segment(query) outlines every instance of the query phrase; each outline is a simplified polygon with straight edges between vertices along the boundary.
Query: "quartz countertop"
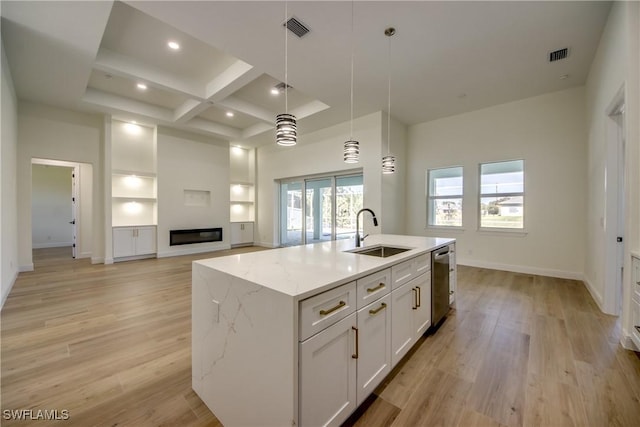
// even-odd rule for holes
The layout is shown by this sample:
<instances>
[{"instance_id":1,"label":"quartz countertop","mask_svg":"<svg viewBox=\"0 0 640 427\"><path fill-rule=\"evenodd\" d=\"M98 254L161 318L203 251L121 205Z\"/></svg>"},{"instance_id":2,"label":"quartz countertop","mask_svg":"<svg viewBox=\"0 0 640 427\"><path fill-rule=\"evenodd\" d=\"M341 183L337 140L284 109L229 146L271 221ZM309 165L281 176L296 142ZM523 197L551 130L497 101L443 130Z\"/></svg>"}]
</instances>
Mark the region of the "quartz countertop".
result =
<instances>
[{"instance_id":1,"label":"quartz countertop","mask_svg":"<svg viewBox=\"0 0 640 427\"><path fill-rule=\"evenodd\" d=\"M326 290L438 248L455 242L456 239L380 234L367 236L362 248L380 245L387 245L412 249L402 253L385 258L346 252L355 249L355 242L351 239L340 240L227 256L200 260L193 263L257 284L300 300Z\"/></svg>"}]
</instances>

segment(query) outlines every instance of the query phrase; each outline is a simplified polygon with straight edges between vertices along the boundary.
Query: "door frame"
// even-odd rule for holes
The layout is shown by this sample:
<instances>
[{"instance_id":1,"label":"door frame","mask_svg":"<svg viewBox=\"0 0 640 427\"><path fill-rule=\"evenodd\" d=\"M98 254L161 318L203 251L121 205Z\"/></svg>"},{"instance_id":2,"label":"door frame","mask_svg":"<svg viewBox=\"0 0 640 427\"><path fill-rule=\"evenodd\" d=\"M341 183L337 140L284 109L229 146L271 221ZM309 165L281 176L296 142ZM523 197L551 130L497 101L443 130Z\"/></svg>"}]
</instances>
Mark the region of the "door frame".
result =
<instances>
[{"instance_id":1,"label":"door frame","mask_svg":"<svg viewBox=\"0 0 640 427\"><path fill-rule=\"evenodd\" d=\"M621 314L622 305L624 256L626 246L625 223L626 219L625 194L626 157L625 136L625 89L623 85L614 96L605 112L607 116L605 123L606 150L607 156L605 174L605 228L604 232L605 242L605 269L602 308L605 313L617 316ZM622 242L617 242L618 238L622 238Z\"/></svg>"},{"instance_id":2,"label":"door frame","mask_svg":"<svg viewBox=\"0 0 640 427\"><path fill-rule=\"evenodd\" d=\"M72 162L49 159L37 158L31 158L31 165L40 165L61 167L72 168L72 221L74 222L72 225L72 257L76 259L79 247L78 230L80 230L80 218L78 206L79 206L79 188L78 181L80 170L80 164L76 162ZM31 247L33 251L32 243L30 243ZM33 189L33 180L31 183Z\"/></svg>"}]
</instances>

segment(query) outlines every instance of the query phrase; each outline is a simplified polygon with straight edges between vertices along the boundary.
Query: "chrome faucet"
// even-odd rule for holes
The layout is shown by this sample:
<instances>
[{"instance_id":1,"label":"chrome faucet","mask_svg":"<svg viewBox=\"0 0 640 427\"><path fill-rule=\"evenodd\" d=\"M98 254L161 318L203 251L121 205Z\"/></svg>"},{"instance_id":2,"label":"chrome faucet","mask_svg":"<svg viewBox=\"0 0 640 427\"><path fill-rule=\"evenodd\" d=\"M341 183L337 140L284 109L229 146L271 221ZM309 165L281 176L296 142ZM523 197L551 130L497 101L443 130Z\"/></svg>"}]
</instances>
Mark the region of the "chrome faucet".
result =
<instances>
[{"instance_id":1,"label":"chrome faucet","mask_svg":"<svg viewBox=\"0 0 640 427\"><path fill-rule=\"evenodd\" d=\"M357 214L356 215L356 225L355 244L356 248L361 246L362 239L363 241L366 236L365 236L361 238L359 232L360 227L359 224L359 217L362 212L367 211L371 213L374 226L378 226L377 218L376 218L375 214L372 210L367 208L362 208L364 209L359 210Z\"/></svg>"}]
</instances>

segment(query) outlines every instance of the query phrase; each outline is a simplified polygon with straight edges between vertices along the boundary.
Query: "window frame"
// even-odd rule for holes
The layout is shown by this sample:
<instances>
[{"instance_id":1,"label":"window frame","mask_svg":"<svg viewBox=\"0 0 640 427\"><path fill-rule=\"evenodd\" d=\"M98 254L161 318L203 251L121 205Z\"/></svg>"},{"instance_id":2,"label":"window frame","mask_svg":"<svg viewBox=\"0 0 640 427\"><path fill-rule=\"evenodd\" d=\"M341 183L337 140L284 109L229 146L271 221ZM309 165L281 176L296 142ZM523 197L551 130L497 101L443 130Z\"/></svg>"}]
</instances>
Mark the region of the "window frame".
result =
<instances>
[{"instance_id":1,"label":"window frame","mask_svg":"<svg viewBox=\"0 0 640 427\"><path fill-rule=\"evenodd\" d=\"M526 190L526 162L524 158L516 158L504 160L482 162L478 164L478 179L477 210L477 227L478 231L519 234L522 235L527 233L526 226L525 204ZM522 197L522 227L486 227L482 226L482 199L488 197L518 197L518 196ZM516 162L517 161L522 162L522 192L511 192L484 194L482 192L482 166L487 165L502 163Z\"/></svg>"},{"instance_id":2,"label":"window frame","mask_svg":"<svg viewBox=\"0 0 640 427\"><path fill-rule=\"evenodd\" d=\"M464 209L464 166L460 165L454 165L452 166L428 168L426 172L426 187L425 191L426 211L426 228L435 229L447 229L462 230L464 225L463 211ZM460 177L462 180L461 193L458 195L436 196L431 196L431 173L437 171L446 170L449 169L460 169ZM460 225L456 225L432 224L431 222L433 213L431 208L432 202L441 199L460 199Z\"/></svg>"}]
</instances>

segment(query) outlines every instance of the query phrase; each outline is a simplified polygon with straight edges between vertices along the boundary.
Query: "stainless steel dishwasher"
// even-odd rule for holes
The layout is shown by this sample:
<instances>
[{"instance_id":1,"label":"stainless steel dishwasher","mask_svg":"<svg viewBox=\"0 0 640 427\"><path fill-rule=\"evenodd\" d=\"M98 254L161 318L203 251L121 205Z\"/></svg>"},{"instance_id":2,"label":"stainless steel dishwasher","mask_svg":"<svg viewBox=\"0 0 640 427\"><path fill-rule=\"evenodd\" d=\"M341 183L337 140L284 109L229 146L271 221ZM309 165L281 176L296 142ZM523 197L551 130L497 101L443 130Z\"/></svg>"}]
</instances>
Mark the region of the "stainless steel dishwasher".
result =
<instances>
[{"instance_id":1,"label":"stainless steel dishwasher","mask_svg":"<svg viewBox=\"0 0 640 427\"><path fill-rule=\"evenodd\" d=\"M450 262L449 251L449 246L432 251L432 289L431 324L433 328L439 323L448 312L449 308L449 266Z\"/></svg>"}]
</instances>

